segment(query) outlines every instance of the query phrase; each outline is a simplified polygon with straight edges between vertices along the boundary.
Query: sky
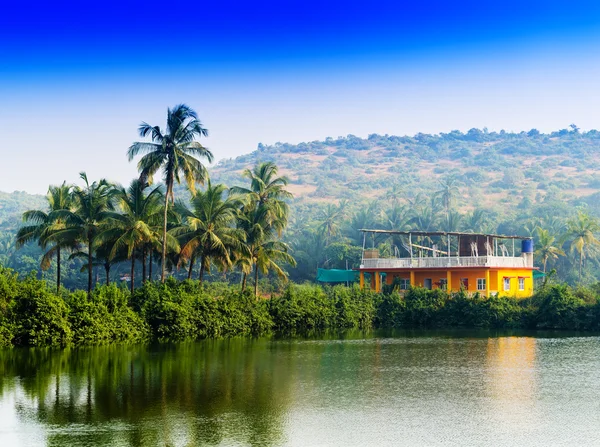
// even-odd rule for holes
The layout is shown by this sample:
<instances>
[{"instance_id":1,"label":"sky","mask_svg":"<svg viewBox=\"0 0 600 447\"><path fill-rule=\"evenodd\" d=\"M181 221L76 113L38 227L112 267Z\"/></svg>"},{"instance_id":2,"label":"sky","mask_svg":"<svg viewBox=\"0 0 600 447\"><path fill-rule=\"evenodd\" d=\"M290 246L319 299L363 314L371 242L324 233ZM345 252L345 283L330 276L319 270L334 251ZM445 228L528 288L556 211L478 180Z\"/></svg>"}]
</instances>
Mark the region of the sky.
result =
<instances>
[{"instance_id":1,"label":"sky","mask_svg":"<svg viewBox=\"0 0 600 447\"><path fill-rule=\"evenodd\" d=\"M437 133L486 127L490 130L520 131L535 128L547 132L568 127L573 122L583 130L600 127L597 119L600 105L600 2L506 1L337 1L292 0L265 2L204 1L138 2L117 1L57 2L9 2L0 12L0 182L0 191L45 193L49 184L76 183L82 170L92 179L105 178L125 184L137 175L135 162L128 163L125 153L132 142L141 140L136 131L141 122L164 126L167 108L183 102L195 109L210 135L200 141L212 151L218 161L254 151L258 143L301 142L348 135Z\"/></svg>"}]
</instances>

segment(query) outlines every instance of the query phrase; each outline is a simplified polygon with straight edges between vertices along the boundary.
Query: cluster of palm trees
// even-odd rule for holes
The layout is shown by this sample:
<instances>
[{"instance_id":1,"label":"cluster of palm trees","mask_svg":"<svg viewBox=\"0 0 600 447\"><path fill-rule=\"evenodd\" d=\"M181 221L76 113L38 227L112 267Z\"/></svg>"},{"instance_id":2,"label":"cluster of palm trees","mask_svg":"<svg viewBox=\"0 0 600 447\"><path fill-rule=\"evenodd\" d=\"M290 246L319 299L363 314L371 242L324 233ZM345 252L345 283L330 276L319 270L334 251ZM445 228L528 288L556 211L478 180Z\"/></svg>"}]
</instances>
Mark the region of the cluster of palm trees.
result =
<instances>
[{"instance_id":1,"label":"cluster of palm trees","mask_svg":"<svg viewBox=\"0 0 600 447\"><path fill-rule=\"evenodd\" d=\"M319 210L315 220L304 225L292 237L298 257L314 260L308 274L313 276L317 266L332 265L333 249L328 251L328 247L333 246L339 253L341 244L347 247L346 253L352 265L352 253L358 253L352 248L363 245L362 234L358 230L364 228L389 230L458 231L481 233L512 233L534 237L536 260L544 272L555 267L563 279L582 280L586 262L600 260L600 221L582 209L570 217L546 216L526 220L522 226L513 221L507 226L499 223L501 217L489 210L478 208L462 214L452 209L452 204L459 191L459 182L452 178L440 182L440 189L429 196L419 194L413 197L407 197L401 187L392 188L386 196L387 201L372 201L368 205L354 208L344 199L337 204L328 204ZM380 252L391 254L393 246L400 247L402 242L392 238L386 241L381 241ZM578 272L577 279L570 275L574 271ZM344 267L338 262L339 268Z\"/></svg>"},{"instance_id":2,"label":"cluster of palm trees","mask_svg":"<svg viewBox=\"0 0 600 447\"><path fill-rule=\"evenodd\" d=\"M584 264L587 260L597 260L600 254L600 239L596 236L600 231L600 222L596 218L579 209L577 214L571 218L564 221L553 216L534 220L525 226L525 230L536 239L535 257L542 263L543 271L546 272L549 261L553 264L562 259L567 258L567 252L573 257L573 264L577 266L579 282L581 281Z\"/></svg>"},{"instance_id":3,"label":"cluster of palm trees","mask_svg":"<svg viewBox=\"0 0 600 447\"><path fill-rule=\"evenodd\" d=\"M36 241L44 250L41 267L46 270L55 257L57 264L57 291L61 285L60 268L62 253L68 252L70 258L83 257L88 276L88 295L93 287L92 271L95 266L105 267L106 283L110 283L110 269L116 262L131 262L130 281L132 294L134 289L136 261L142 264L142 282L154 278L152 270L153 261L160 253L161 279L164 283L168 269L187 268L190 279L195 266L199 263L199 281L214 266L221 270L239 269L242 273L242 288L246 287L247 277L254 269L254 292L258 295L258 274L274 271L281 276L287 276L280 263L296 264L287 246L279 239L288 222L289 209L286 200L292 196L285 188L288 182L273 163L262 163L242 174L251 182L248 188L228 188L221 184L212 185L202 160L212 161L212 153L195 139L209 135L194 111L184 104L168 110L166 129L142 123L139 129L140 137L150 137L151 141L133 143L127 153L129 161L142 154L137 166L141 175L127 188L101 180L90 183L85 173L81 174L84 186L61 185L48 188L48 211L35 210L24 213L23 218L26 223L17 233L17 246ZM175 199L174 185L184 179L191 196L189 203ZM152 186L154 176L160 172L165 186ZM206 184L205 188L197 190L195 184Z\"/></svg>"}]
</instances>

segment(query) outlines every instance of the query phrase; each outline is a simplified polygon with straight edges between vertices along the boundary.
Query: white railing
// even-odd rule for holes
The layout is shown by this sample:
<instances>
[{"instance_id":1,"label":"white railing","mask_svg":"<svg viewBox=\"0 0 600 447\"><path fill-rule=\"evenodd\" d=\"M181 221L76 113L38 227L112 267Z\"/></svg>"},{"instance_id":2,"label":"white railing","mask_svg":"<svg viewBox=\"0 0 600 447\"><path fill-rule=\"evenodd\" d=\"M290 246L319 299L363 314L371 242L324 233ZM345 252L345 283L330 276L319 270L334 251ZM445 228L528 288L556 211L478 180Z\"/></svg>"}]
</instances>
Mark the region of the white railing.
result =
<instances>
[{"instance_id":1,"label":"white railing","mask_svg":"<svg viewBox=\"0 0 600 447\"><path fill-rule=\"evenodd\" d=\"M534 267L523 257L482 256L480 257L455 257L442 257L408 258L385 258L363 259L363 264L360 268L375 268L379 269L392 268L438 268L461 267L500 267L525 268Z\"/></svg>"}]
</instances>

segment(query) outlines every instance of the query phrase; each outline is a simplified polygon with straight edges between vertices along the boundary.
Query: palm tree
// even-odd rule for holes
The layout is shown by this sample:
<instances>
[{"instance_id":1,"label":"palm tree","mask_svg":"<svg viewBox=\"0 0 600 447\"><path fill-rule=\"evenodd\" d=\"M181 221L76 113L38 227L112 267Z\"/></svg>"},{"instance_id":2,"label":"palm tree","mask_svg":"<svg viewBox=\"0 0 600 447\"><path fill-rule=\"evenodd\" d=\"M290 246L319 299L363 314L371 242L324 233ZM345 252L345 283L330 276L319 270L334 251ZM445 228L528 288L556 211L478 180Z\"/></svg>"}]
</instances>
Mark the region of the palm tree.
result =
<instances>
[{"instance_id":1,"label":"palm tree","mask_svg":"<svg viewBox=\"0 0 600 447\"><path fill-rule=\"evenodd\" d=\"M188 279L190 278L195 258L200 257L199 281L202 282L205 271L210 271L211 261L216 263L223 268L231 267L233 263L232 251L241 249L245 234L234 227L241 205L241 201L233 195L229 195L224 199L227 189L223 184L213 186L209 180L205 191L198 191L191 199L192 210L188 209L185 205L178 203L177 210L183 219L184 224L171 230L172 234L178 236L181 241L181 257L189 261Z\"/></svg>"},{"instance_id":2,"label":"palm tree","mask_svg":"<svg viewBox=\"0 0 600 447\"><path fill-rule=\"evenodd\" d=\"M283 188L288 185L289 181L285 176L278 177L278 168L273 162L265 162L257 165L253 170L246 169L242 175L250 180L250 188L236 187L231 188L232 193L246 196L247 200L246 210L253 210L258 207L262 207L266 210L265 217L267 223L273 226L280 235L287 224L289 211L289 207L285 200L293 198L293 195Z\"/></svg>"},{"instance_id":3,"label":"palm tree","mask_svg":"<svg viewBox=\"0 0 600 447\"><path fill-rule=\"evenodd\" d=\"M295 260L289 253L289 247L284 243L275 239L275 231L278 226L269 223L271 210L265 206L260 206L255 209L244 214L238 221L238 227L245 233L245 247L244 252L238 255L238 263L247 268L243 270L242 291L245 287L246 281L246 276L254 265L254 293L258 297L258 281L259 271L265 274L270 270L274 270L280 277L286 278L287 276L283 270L277 263L277 261L283 261L295 266Z\"/></svg>"},{"instance_id":4,"label":"palm tree","mask_svg":"<svg viewBox=\"0 0 600 447\"><path fill-rule=\"evenodd\" d=\"M452 177L440 181L440 189L434 194L441 199L447 215L449 213L452 202L454 198L459 192L457 178Z\"/></svg>"},{"instance_id":5,"label":"palm tree","mask_svg":"<svg viewBox=\"0 0 600 447\"><path fill-rule=\"evenodd\" d=\"M484 232L487 222L487 214L485 210L480 208L476 208L470 213L465 216L464 221L464 226L466 231L474 232L476 233L480 232Z\"/></svg>"},{"instance_id":6,"label":"palm tree","mask_svg":"<svg viewBox=\"0 0 600 447\"><path fill-rule=\"evenodd\" d=\"M73 194L74 200L73 209L61 209L53 211L48 216L53 221L59 221L64 223L63 227L53 230L47 239L59 245L64 244L83 244L87 247L88 275L88 296L91 295L95 240L105 223L104 219L105 213L113 208L112 200L113 188L105 179L90 184L84 171L80 175L85 184L85 188L75 187Z\"/></svg>"},{"instance_id":7,"label":"palm tree","mask_svg":"<svg viewBox=\"0 0 600 447\"><path fill-rule=\"evenodd\" d=\"M600 225L596 219L579 210L577 216L570 220L567 224L567 238L571 239L570 244L570 249L571 253L577 252L579 255L579 281L581 281L583 260L587 256L596 248L600 246L600 242L594 234L600 230Z\"/></svg>"},{"instance_id":8,"label":"palm tree","mask_svg":"<svg viewBox=\"0 0 600 447\"><path fill-rule=\"evenodd\" d=\"M208 131L198 119L196 112L185 104L180 104L168 110L166 132L162 131L159 126L151 126L143 121L139 128L140 137L151 137L152 142L136 142L131 145L127 153L129 161L142 152L146 154L138 161L138 168L142 180L147 180L151 183L155 173L162 169L163 178L166 186L162 241L162 259L161 282L165 281L165 275L167 248L167 224L169 200L174 203L173 187L175 182L180 183L180 176L183 175L189 189L194 194L196 182L202 184L208 175L205 167L198 158L204 158L212 163L213 157L212 152L194 140L200 136L208 137Z\"/></svg>"},{"instance_id":9,"label":"palm tree","mask_svg":"<svg viewBox=\"0 0 600 447\"><path fill-rule=\"evenodd\" d=\"M72 241L50 241L49 236L55 231L64 228L64 222L60 220L51 219L50 214L59 210L68 210L72 205L72 187L64 182L61 186L50 186L46 197L48 204L48 212L37 210L26 211L23 215L23 220L31 224L20 228L16 237L16 244L18 248L31 241L37 240L39 245L45 250L49 244L53 245L43 255L40 266L43 270L47 270L50 266L52 257L56 255L57 267L57 275L56 279L57 289L57 294L60 290L61 280L61 248L73 248L74 244Z\"/></svg>"},{"instance_id":10,"label":"palm tree","mask_svg":"<svg viewBox=\"0 0 600 447\"><path fill-rule=\"evenodd\" d=\"M457 212L450 211L450 212L446 214L442 221L442 230L448 232L456 232L460 230L462 222L463 216Z\"/></svg>"},{"instance_id":11,"label":"palm tree","mask_svg":"<svg viewBox=\"0 0 600 447\"><path fill-rule=\"evenodd\" d=\"M414 215L412 219L413 228L418 231L429 231L436 225L437 221L437 217L434 212L432 207L425 206L414 210Z\"/></svg>"},{"instance_id":12,"label":"palm tree","mask_svg":"<svg viewBox=\"0 0 600 447\"><path fill-rule=\"evenodd\" d=\"M138 179L133 181L127 190L121 187L115 189L114 196L118 203L121 212L105 212L104 217L109 227L97 236L97 245L108 244L112 246L108 258L113 259L121 250L126 252L125 258L131 260L130 288L132 295L134 291L136 250L140 250L146 244L150 244L159 237L162 211L161 203L163 198L159 187L154 188L148 195L144 194L147 184ZM171 238L170 245L176 245L176 241Z\"/></svg>"},{"instance_id":13,"label":"palm tree","mask_svg":"<svg viewBox=\"0 0 600 447\"><path fill-rule=\"evenodd\" d=\"M319 226L320 231L326 236L326 245L330 242L331 238L337 236L340 232L340 221L342 217L343 210L339 207L333 204L328 204L326 208L319 213L320 215L321 222Z\"/></svg>"},{"instance_id":14,"label":"palm tree","mask_svg":"<svg viewBox=\"0 0 600 447\"><path fill-rule=\"evenodd\" d=\"M537 235L537 239L536 243L537 247L535 251L535 255L539 258L541 258L543 263L543 272L546 273L546 267L548 259L558 259L558 256L564 256L565 254L563 250L559 247L554 245L555 237L550 234L549 230L543 229L539 227L536 229Z\"/></svg>"}]
</instances>

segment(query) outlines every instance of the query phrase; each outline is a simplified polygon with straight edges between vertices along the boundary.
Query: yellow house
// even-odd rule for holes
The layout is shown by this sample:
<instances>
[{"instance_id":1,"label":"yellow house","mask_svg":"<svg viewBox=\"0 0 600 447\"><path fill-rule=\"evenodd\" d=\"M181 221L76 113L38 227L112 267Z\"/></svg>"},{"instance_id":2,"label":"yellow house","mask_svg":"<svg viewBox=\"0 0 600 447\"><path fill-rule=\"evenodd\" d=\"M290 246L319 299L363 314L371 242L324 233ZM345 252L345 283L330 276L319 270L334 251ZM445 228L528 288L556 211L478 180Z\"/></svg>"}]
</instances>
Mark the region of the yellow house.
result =
<instances>
[{"instance_id":1,"label":"yellow house","mask_svg":"<svg viewBox=\"0 0 600 447\"><path fill-rule=\"evenodd\" d=\"M486 296L497 294L526 298L533 294L533 243L532 238L503 235L450 232L394 231L363 229L363 255L359 270L361 287L365 287L365 274L369 274L371 288L380 292L383 284L392 284L395 279L401 290L416 286L432 289L440 288L450 291L457 291L463 289L469 292L478 292ZM373 247L388 240L386 256L376 248L366 249L367 235Z\"/></svg>"}]
</instances>

